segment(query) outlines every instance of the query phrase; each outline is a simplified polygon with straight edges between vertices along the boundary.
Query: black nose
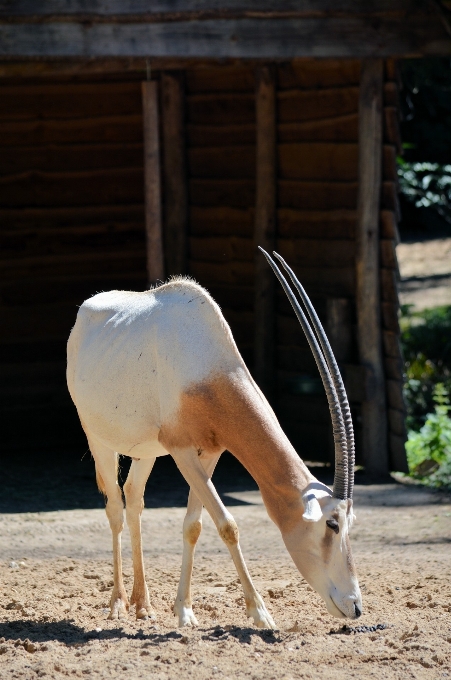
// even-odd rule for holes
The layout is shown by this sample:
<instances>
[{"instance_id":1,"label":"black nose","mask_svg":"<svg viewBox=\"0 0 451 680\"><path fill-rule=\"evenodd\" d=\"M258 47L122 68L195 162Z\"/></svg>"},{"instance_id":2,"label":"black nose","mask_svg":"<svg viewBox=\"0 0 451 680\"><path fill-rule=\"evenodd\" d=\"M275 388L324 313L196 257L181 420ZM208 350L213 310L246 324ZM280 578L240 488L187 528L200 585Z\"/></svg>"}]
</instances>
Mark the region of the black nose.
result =
<instances>
[{"instance_id":1,"label":"black nose","mask_svg":"<svg viewBox=\"0 0 451 680\"><path fill-rule=\"evenodd\" d=\"M362 612L361 611L357 604L354 604L356 618L358 618L360 617Z\"/></svg>"}]
</instances>

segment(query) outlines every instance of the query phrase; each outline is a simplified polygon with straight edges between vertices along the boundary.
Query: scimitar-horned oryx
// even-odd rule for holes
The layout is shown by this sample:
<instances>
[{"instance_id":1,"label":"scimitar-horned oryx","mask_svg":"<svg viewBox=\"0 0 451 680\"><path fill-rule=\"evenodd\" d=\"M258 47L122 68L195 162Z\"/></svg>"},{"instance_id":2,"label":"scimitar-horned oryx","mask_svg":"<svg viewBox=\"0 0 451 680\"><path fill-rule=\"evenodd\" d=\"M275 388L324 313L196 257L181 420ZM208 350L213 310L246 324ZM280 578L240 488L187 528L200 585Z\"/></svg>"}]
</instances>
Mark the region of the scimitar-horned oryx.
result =
<instances>
[{"instance_id":1,"label":"scimitar-horned oryx","mask_svg":"<svg viewBox=\"0 0 451 680\"><path fill-rule=\"evenodd\" d=\"M356 619L362 612L361 596L348 537L353 518L352 499L354 467L354 440L348 400L334 356L312 304L289 266L274 253L289 275L307 311L314 332L292 290L273 259L264 253L285 291L304 330L318 366L329 402L335 446L335 472L333 492L310 473L284 434L271 407L249 373L218 305L202 287L187 278L177 278L157 288L141 292L110 291L98 294L82 303L68 343L67 381L94 459L98 485L107 498L106 509L113 537L114 583L111 599L110 619L122 618L130 606L123 583L121 563L121 533L123 529L123 497L117 480L118 454L133 457L124 489L133 556L134 582L130 603L135 605L138 620L154 616L145 579L141 538L141 521L144 488L156 457L170 454L191 488L183 528L183 555L180 581L174 607L180 626L196 624L191 597L191 581L195 546L201 531L202 506L207 509L230 552L243 587L247 614L259 628L272 628L276 625L252 582L241 552L237 524L221 501L210 479L221 453L227 449L241 462L258 484L268 514L280 530L286 546L298 570L323 599L332 616Z\"/></svg>"}]
</instances>

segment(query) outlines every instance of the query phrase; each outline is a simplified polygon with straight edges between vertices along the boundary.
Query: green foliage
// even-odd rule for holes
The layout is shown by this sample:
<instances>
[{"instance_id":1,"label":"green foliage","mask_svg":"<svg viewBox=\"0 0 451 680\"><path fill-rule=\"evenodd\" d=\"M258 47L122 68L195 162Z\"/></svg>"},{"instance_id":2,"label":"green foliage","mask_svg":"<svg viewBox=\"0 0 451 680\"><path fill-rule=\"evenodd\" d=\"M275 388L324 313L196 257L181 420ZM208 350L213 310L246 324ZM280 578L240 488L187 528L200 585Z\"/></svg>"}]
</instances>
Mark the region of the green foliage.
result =
<instances>
[{"instance_id":1,"label":"green foliage","mask_svg":"<svg viewBox=\"0 0 451 680\"><path fill-rule=\"evenodd\" d=\"M408 306L403 306L401 319L402 341L405 363L406 376L405 395L407 406L407 425L409 429L418 431L424 423L427 415L434 409L433 393L437 383L443 383L447 393L451 395L451 306L445 306L413 313Z\"/></svg>"},{"instance_id":2,"label":"green foliage","mask_svg":"<svg viewBox=\"0 0 451 680\"><path fill-rule=\"evenodd\" d=\"M418 208L433 208L447 223L451 225L451 165L442 165L437 163L423 162L410 163L398 157L398 174L401 193Z\"/></svg>"},{"instance_id":3,"label":"green foliage","mask_svg":"<svg viewBox=\"0 0 451 680\"><path fill-rule=\"evenodd\" d=\"M451 420L448 415L451 408L447 391L442 383L438 383L435 387L433 397L435 404L434 412L428 414L425 423L419 432L411 431L406 446L409 469L410 474L429 486L451 488Z\"/></svg>"}]
</instances>

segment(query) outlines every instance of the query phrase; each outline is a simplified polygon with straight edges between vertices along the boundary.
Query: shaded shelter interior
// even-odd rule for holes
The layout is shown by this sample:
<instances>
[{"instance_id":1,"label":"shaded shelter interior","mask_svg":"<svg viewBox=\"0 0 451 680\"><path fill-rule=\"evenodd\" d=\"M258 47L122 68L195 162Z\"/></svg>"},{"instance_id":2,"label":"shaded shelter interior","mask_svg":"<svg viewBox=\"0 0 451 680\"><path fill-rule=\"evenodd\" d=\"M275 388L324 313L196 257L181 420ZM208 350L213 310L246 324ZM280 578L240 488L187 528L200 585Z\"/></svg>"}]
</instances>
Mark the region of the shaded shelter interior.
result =
<instances>
[{"instance_id":1,"label":"shaded shelter interior","mask_svg":"<svg viewBox=\"0 0 451 680\"><path fill-rule=\"evenodd\" d=\"M144 73L129 73L26 81L5 79L0 85L0 237L1 241L0 336L1 403L6 417L3 442L8 449L47 448L84 449L84 438L65 385L65 344L81 301L97 292L112 289L146 289L146 273L141 82ZM357 350L355 262L358 182L358 116L360 60L297 60L276 66L277 98L277 250L289 261L309 293L329 334L345 379L355 424L359 459L360 406L368 384ZM188 204L188 245L187 272L212 293L230 324L245 361L252 370L254 350L254 241L256 130L254 68L243 63L232 66L213 65L185 71L185 127ZM332 452L332 437L327 403L314 361L291 309L281 290L277 290L275 321L276 353L275 411L302 458L329 463ZM395 160L399 145L396 63L385 61L383 177L380 217L381 304L391 456L404 446L404 406L402 398L402 360L399 342L396 247L398 209Z\"/></svg>"}]
</instances>

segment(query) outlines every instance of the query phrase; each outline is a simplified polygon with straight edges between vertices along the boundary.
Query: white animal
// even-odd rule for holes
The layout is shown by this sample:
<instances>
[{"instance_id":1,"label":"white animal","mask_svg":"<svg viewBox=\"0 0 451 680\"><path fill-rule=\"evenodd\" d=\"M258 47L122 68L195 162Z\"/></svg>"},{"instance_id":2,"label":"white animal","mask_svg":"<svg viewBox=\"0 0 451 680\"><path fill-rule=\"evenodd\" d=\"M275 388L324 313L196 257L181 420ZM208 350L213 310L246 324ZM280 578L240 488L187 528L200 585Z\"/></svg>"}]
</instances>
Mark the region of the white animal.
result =
<instances>
[{"instance_id":1,"label":"white animal","mask_svg":"<svg viewBox=\"0 0 451 680\"><path fill-rule=\"evenodd\" d=\"M201 531L202 506L206 507L231 554L243 588L247 614L259 628L272 628L276 625L254 587L241 552L237 525L215 490L210 477L221 454L226 449L236 456L257 482L269 515L279 528L287 548L301 574L322 597L331 615L355 619L362 613L361 597L349 543L349 530L353 520L352 501L353 452L352 429L344 389L328 342L315 325L322 347L321 351L298 303L271 257L265 253L290 298L309 338L324 381L333 420L336 454L334 492L314 478L297 454L278 423L277 418L243 362L220 308L203 288L190 279L179 278L146 292L113 291L97 294L82 304L68 342L67 380L70 393L75 404L95 462L98 485L107 498L106 509L113 537L114 581L109 619L124 617L130 607L121 574L121 534L123 527L123 498L117 479L118 453L134 458L124 488L133 557L134 581L130 604L135 604L138 620L154 616L145 579L140 526L145 484L157 456L170 454L191 488L183 528L183 557L180 581L174 607L180 626L197 624L191 601L191 580L195 546ZM286 264L280 258L308 306L310 301ZM316 324L314 311L311 307L312 322Z\"/></svg>"}]
</instances>

